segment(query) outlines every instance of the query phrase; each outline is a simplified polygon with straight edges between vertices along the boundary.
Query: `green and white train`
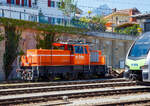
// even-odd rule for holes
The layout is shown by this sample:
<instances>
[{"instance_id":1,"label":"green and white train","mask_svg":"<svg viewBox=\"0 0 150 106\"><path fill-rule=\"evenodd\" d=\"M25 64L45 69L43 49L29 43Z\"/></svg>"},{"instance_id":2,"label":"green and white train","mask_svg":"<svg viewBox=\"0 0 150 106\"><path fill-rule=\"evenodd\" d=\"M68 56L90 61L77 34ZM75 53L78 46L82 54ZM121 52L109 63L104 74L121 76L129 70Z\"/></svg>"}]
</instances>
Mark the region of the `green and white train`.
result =
<instances>
[{"instance_id":1,"label":"green and white train","mask_svg":"<svg viewBox=\"0 0 150 106\"><path fill-rule=\"evenodd\" d=\"M132 80L138 80L148 82L150 82L150 32L146 32L137 39L130 48L128 52L126 57L125 68L124 77L127 78L131 79Z\"/></svg>"}]
</instances>

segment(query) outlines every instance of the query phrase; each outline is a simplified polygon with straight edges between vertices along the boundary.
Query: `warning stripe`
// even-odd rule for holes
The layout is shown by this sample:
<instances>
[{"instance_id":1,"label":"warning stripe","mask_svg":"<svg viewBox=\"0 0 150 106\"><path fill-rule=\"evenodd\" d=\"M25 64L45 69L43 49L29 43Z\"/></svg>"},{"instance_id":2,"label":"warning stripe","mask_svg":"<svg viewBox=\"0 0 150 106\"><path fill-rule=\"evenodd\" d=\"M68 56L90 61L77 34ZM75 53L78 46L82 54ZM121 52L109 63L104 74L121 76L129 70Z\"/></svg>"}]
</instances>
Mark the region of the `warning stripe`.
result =
<instances>
[{"instance_id":1,"label":"warning stripe","mask_svg":"<svg viewBox=\"0 0 150 106\"><path fill-rule=\"evenodd\" d=\"M27 55L27 57L32 56L75 56L73 55Z\"/></svg>"}]
</instances>

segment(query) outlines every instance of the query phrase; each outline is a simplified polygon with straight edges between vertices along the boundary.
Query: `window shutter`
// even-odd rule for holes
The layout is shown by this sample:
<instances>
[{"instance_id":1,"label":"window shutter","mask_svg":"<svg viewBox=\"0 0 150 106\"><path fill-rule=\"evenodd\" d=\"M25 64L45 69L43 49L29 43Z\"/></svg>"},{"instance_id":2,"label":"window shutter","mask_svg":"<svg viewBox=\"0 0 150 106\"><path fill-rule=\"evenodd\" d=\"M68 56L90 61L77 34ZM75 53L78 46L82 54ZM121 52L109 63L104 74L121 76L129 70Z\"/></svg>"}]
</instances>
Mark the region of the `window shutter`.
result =
<instances>
[{"instance_id":1,"label":"window shutter","mask_svg":"<svg viewBox=\"0 0 150 106\"><path fill-rule=\"evenodd\" d=\"M7 3L10 4L11 4L11 0L7 0Z\"/></svg>"},{"instance_id":2,"label":"window shutter","mask_svg":"<svg viewBox=\"0 0 150 106\"><path fill-rule=\"evenodd\" d=\"M48 7L51 7L51 0L48 0Z\"/></svg>"},{"instance_id":3,"label":"window shutter","mask_svg":"<svg viewBox=\"0 0 150 106\"><path fill-rule=\"evenodd\" d=\"M31 0L29 0L29 7L31 7Z\"/></svg>"},{"instance_id":4,"label":"window shutter","mask_svg":"<svg viewBox=\"0 0 150 106\"><path fill-rule=\"evenodd\" d=\"M24 0L22 0L22 6L24 6Z\"/></svg>"},{"instance_id":5,"label":"window shutter","mask_svg":"<svg viewBox=\"0 0 150 106\"><path fill-rule=\"evenodd\" d=\"M55 2L53 0L53 7L55 7Z\"/></svg>"},{"instance_id":6,"label":"window shutter","mask_svg":"<svg viewBox=\"0 0 150 106\"><path fill-rule=\"evenodd\" d=\"M20 0L16 0L16 5L20 5Z\"/></svg>"}]
</instances>

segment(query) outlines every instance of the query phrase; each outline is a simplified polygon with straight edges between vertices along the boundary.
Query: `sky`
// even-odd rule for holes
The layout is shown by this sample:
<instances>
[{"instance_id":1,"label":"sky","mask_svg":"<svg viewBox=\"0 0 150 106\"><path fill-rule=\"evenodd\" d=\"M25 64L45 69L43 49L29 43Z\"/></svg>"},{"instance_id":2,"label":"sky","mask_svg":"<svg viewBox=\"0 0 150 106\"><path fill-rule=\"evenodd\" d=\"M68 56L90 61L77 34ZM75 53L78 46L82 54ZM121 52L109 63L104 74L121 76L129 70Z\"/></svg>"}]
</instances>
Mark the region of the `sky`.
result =
<instances>
[{"instance_id":1,"label":"sky","mask_svg":"<svg viewBox=\"0 0 150 106\"><path fill-rule=\"evenodd\" d=\"M140 11L144 13L145 12L149 12L150 14L150 0L75 0L79 8L80 8L85 11L88 11L100 6L101 5L107 4L112 10L112 8L123 9L133 8L135 7L140 10Z\"/></svg>"}]
</instances>

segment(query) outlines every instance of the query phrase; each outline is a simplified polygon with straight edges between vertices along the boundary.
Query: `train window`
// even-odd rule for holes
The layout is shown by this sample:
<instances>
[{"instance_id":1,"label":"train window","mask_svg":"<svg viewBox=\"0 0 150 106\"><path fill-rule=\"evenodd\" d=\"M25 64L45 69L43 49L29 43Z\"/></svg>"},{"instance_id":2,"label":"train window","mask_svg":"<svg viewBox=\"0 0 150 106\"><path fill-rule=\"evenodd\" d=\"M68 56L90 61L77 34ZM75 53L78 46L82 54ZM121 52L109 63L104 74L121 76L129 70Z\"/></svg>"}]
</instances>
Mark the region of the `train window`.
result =
<instances>
[{"instance_id":1,"label":"train window","mask_svg":"<svg viewBox=\"0 0 150 106\"><path fill-rule=\"evenodd\" d=\"M150 43L142 42L144 43L139 42L136 42L131 49L130 54L129 52L129 57L143 57L147 55L150 49Z\"/></svg>"},{"instance_id":2,"label":"train window","mask_svg":"<svg viewBox=\"0 0 150 106\"><path fill-rule=\"evenodd\" d=\"M80 46L80 54L81 54L85 53L83 52L83 48L84 47Z\"/></svg>"},{"instance_id":3,"label":"train window","mask_svg":"<svg viewBox=\"0 0 150 106\"><path fill-rule=\"evenodd\" d=\"M83 47L81 46L74 46L75 52L77 54L83 54L84 52L83 51Z\"/></svg>"},{"instance_id":4,"label":"train window","mask_svg":"<svg viewBox=\"0 0 150 106\"><path fill-rule=\"evenodd\" d=\"M66 48L64 46L60 46L59 48L60 50L64 50Z\"/></svg>"},{"instance_id":5,"label":"train window","mask_svg":"<svg viewBox=\"0 0 150 106\"><path fill-rule=\"evenodd\" d=\"M85 46L84 49L85 47L84 51L85 49L85 54L88 54L87 49Z\"/></svg>"}]
</instances>

